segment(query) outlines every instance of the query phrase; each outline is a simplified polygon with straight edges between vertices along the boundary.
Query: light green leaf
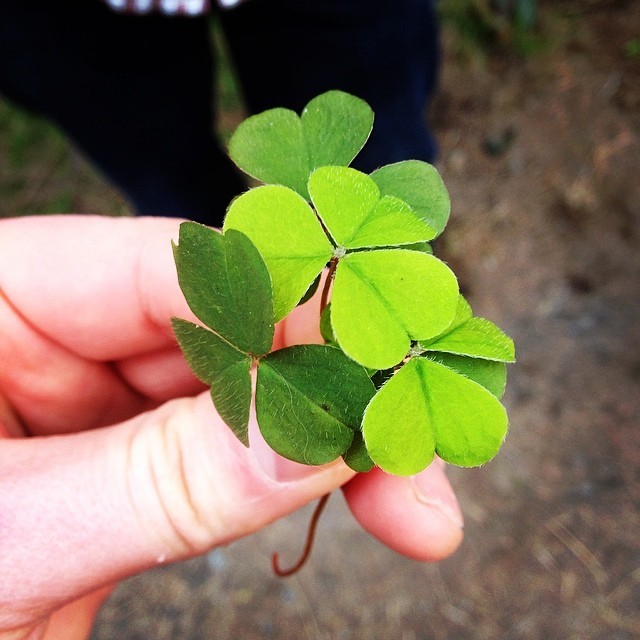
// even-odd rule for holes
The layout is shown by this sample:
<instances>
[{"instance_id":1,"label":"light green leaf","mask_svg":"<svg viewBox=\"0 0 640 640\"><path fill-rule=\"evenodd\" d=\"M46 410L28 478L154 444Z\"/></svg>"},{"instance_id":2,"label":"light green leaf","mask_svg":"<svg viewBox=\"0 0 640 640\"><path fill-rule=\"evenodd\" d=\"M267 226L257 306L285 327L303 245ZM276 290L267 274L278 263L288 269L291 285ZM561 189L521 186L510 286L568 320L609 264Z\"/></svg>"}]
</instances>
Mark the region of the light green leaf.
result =
<instances>
[{"instance_id":1,"label":"light green leaf","mask_svg":"<svg viewBox=\"0 0 640 640\"><path fill-rule=\"evenodd\" d=\"M424 387L427 391L430 415L436 435L436 453L446 462L466 467L482 465L495 456L503 443L508 429L508 420L506 410L495 396L480 385L442 365L425 358L416 358Z\"/></svg>"},{"instance_id":2,"label":"light green leaf","mask_svg":"<svg viewBox=\"0 0 640 640\"><path fill-rule=\"evenodd\" d=\"M443 231L449 218L451 206L448 192L437 170L430 164L416 160L409 160L384 166L373 172L371 176L378 186L383 195L393 195L406 202L426 224L434 230L434 237Z\"/></svg>"},{"instance_id":3,"label":"light green leaf","mask_svg":"<svg viewBox=\"0 0 640 640\"><path fill-rule=\"evenodd\" d=\"M337 267L332 296L331 322L338 343L347 355L368 368L385 369L395 366L407 355L412 340L438 334L451 323L455 313L459 295L456 277L445 264L432 255L407 250L396 249L351 253L341 259Z\"/></svg>"},{"instance_id":4,"label":"light green leaf","mask_svg":"<svg viewBox=\"0 0 640 640\"><path fill-rule=\"evenodd\" d=\"M276 321L282 319L296 306L333 254L333 248L314 212L303 198L290 189L277 185L268 185L251 189L234 200L227 213L224 223L224 231L236 229L247 235L258 249L268 268L273 286L274 314Z\"/></svg>"},{"instance_id":5,"label":"light green leaf","mask_svg":"<svg viewBox=\"0 0 640 640\"><path fill-rule=\"evenodd\" d=\"M197 377L206 384L211 385L211 396L218 413L243 444L249 445L248 426L252 393L250 373L252 358L234 347L209 330L185 320L173 318L172 323L174 331L187 362Z\"/></svg>"},{"instance_id":6,"label":"light green leaf","mask_svg":"<svg viewBox=\"0 0 640 640\"><path fill-rule=\"evenodd\" d=\"M506 387L507 373L507 368L505 363L496 361L459 355L455 354L434 352L428 352L425 356L453 370L478 383L489 391L499 399L503 396Z\"/></svg>"},{"instance_id":7,"label":"light green leaf","mask_svg":"<svg viewBox=\"0 0 640 640\"><path fill-rule=\"evenodd\" d=\"M318 214L323 221L337 245L347 246L356 234L359 228L379 200L380 196L379 190L375 183L365 174L347 167L326 166L315 170L309 180L309 189L312 200Z\"/></svg>"},{"instance_id":8,"label":"light green leaf","mask_svg":"<svg viewBox=\"0 0 640 640\"><path fill-rule=\"evenodd\" d=\"M205 324L242 352L261 355L270 351L274 330L271 282L268 270L258 250L244 234L234 231L223 234L203 225L192 222L185 222L180 225L179 244L174 246L174 255L180 287L192 311Z\"/></svg>"},{"instance_id":9,"label":"light green leaf","mask_svg":"<svg viewBox=\"0 0 640 640\"><path fill-rule=\"evenodd\" d=\"M300 119L295 112L282 108L275 108L250 117L243 121L234 132L229 143L229 156L240 168L251 176L265 183L285 185L307 198L307 183L310 171L307 148Z\"/></svg>"},{"instance_id":10,"label":"light green leaf","mask_svg":"<svg viewBox=\"0 0 640 640\"><path fill-rule=\"evenodd\" d=\"M280 108L272 109L250 117L240 124L230 139L229 156L244 171L262 182L287 186L308 200L307 184L310 172L318 166L327 165L348 165L365 143L372 129L373 113L367 103L357 97L335 90L324 93L310 101L303 111L301 117L291 110Z\"/></svg>"},{"instance_id":11,"label":"light green leaf","mask_svg":"<svg viewBox=\"0 0 640 640\"><path fill-rule=\"evenodd\" d=\"M447 331L452 330L462 324L474 316L471 307L464 297L461 294L459 297L455 315L453 320Z\"/></svg>"},{"instance_id":12,"label":"light green leaf","mask_svg":"<svg viewBox=\"0 0 640 640\"><path fill-rule=\"evenodd\" d=\"M352 249L371 247L398 246L409 245L414 246L418 243L425 242L433 237L433 231L416 216L408 205L398 198L391 196L383 196L379 201L359 230L357 234L349 244L347 248Z\"/></svg>"},{"instance_id":13,"label":"light green leaf","mask_svg":"<svg viewBox=\"0 0 640 640\"><path fill-rule=\"evenodd\" d=\"M280 350L266 356L259 364L256 392L256 410L261 433L271 448L281 455L295 461L314 465L327 463L342 455L348 450L359 427L363 411L375 390L364 369L349 359L338 349L324 345L300 345Z\"/></svg>"},{"instance_id":14,"label":"light green leaf","mask_svg":"<svg viewBox=\"0 0 640 640\"><path fill-rule=\"evenodd\" d=\"M447 462L461 466L478 466L490 460L498 451L506 435L508 424L506 411L495 396L475 382L442 365L425 358L413 358L396 373L379 391L366 409L363 421L363 435L369 454L375 463L387 472L402 475L413 475L426 468L433 458L434 452Z\"/></svg>"},{"instance_id":15,"label":"light green leaf","mask_svg":"<svg viewBox=\"0 0 640 640\"><path fill-rule=\"evenodd\" d=\"M375 464L388 473L399 475L413 475L420 472L430 464L433 459L436 447L435 432L430 420L428 400L423 387L423 382L417 366L417 359L412 359L385 383L371 401L365 411L362 426L363 437L369 454Z\"/></svg>"},{"instance_id":16,"label":"light green leaf","mask_svg":"<svg viewBox=\"0 0 640 640\"><path fill-rule=\"evenodd\" d=\"M461 293L459 296L455 314L450 324L438 335L423 341L426 344L431 344L443 336L446 335L465 322L469 319L473 317L473 313L471 307Z\"/></svg>"},{"instance_id":17,"label":"light green leaf","mask_svg":"<svg viewBox=\"0 0 640 640\"><path fill-rule=\"evenodd\" d=\"M366 142L372 129L374 116L373 112L367 103L359 98L341 91L332 90L318 96L310 101L303 111L301 117L302 127L308 151L311 169L326 165L349 165Z\"/></svg>"},{"instance_id":18,"label":"light green leaf","mask_svg":"<svg viewBox=\"0 0 640 640\"><path fill-rule=\"evenodd\" d=\"M426 226L407 204L395 197L389 196L382 198L379 189L370 177L354 169L346 167L325 166L313 171L309 181L309 191L314 205L320 217L337 245L347 249L408 244L429 240L434 236L433 230Z\"/></svg>"},{"instance_id":19,"label":"light green leaf","mask_svg":"<svg viewBox=\"0 0 640 640\"><path fill-rule=\"evenodd\" d=\"M433 351L444 352L503 362L515 362L515 350L513 341L493 323L483 318L473 316L435 340L429 342L421 341L421 347L427 351Z\"/></svg>"}]
</instances>

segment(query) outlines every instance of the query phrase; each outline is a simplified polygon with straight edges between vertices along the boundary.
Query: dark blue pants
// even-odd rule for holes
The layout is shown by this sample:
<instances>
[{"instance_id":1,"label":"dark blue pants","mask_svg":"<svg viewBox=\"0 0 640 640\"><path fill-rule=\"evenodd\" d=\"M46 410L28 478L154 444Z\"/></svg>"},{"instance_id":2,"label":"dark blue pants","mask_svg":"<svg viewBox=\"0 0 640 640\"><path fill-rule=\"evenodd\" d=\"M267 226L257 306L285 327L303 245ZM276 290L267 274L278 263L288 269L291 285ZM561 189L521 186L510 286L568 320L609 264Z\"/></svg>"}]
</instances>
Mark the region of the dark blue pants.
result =
<instances>
[{"instance_id":1,"label":"dark blue pants","mask_svg":"<svg viewBox=\"0 0 640 640\"><path fill-rule=\"evenodd\" d=\"M219 146L214 134L213 92L215 67L210 42L210 23L207 17L134 16L115 14L99 0L2 0L0 7L0 91L11 100L54 121L127 197L139 214L182 216L219 226L230 199L244 188L244 183ZM437 150L425 124L424 112L435 86L438 63L438 34L433 0L251 0L232 10L219 12L249 111L256 112L275 106L287 106L298 111L315 95L335 87L365 98L376 112L373 136L353 165L367 172L388 163L412 157L432 162Z\"/></svg>"}]
</instances>

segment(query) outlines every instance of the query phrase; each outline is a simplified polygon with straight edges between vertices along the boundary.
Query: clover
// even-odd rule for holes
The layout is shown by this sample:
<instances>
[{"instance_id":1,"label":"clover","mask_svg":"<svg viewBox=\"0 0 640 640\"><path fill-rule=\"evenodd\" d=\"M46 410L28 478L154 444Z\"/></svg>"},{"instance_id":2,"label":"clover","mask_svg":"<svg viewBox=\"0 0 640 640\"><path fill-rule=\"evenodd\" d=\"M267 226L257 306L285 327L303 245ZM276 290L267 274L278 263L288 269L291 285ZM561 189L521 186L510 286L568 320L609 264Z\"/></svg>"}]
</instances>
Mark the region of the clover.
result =
<instances>
[{"instance_id":1,"label":"clover","mask_svg":"<svg viewBox=\"0 0 640 640\"><path fill-rule=\"evenodd\" d=\"M450 214L450 197L435 167L415 159L384 166L367 175L348 166L370 134L373 114L364 101L335 90L313 99L300 116L286 109L269 110L242 123L230 140L230 155L239 167L264 184L247 189L230 203L221 232L193 223L183 223L174 253L181 289L200 324L174 318L175 334L195 374L211 386L211 397L222 418L245 445L249 446L248 424L251 402L255 402L258 425L267 443L279 454L305 464L322 464L341 457L356 470L364 473L375 465L392 474L413 475L426 467L436 454L455 465L482 465L497 453L507 433L508 417L500 401L506 382L506 364L514 361L513 341L491 322L474 316L450 268L434 255L429 243L443 231ZM275 324L308 299L324 273L319 325L326 342L322 345L294 345L270 353ZM252 392L251 369L256 368L255 399Z\"/></svg>"},{"instance_id":2,"label":"clover","mask_svg":"<svg viewBox=\"0 0 640 640\"><path fill-rule=\"evenodd\" d=\"M211 397L220 415L242 443L249 446L248 424L252 397L251 368L257 367L256 400L257 416L262 434L275 451L291 459L308 464L324 464L346 453L359 429L362 411L376 390L364 369L333 347L324 345L297 345L269 354L274 334L272 293L269 275L261 256L246 236L233 230L222 233L195 223L182 223L178 243L174 248L180 286L191 309L204 326L179 318L173 318L173 328L187 360L195 374L211 387Z\"/></svg>"},{"instance_id":3,"label":"clover","mask_svg":"<svg viewBox=\"0 0 640 640\"><path fill-rule=\"evenodd\" d=\"M308 199L307 185L310 173L319 166L332 165L348 166L366 142L372 129L374 113L366 102L350 94L339 91L329 91L311 100L299 116L293 111L283 108L274 108L248 118L238 126L229 143L229 157L246 173L262 182L287 186Z\"/></svg>"},{"instance_id":4,"label":"clover","mask_svg":"<svg viewBox=\"0 0 640 640\"><path fill-rule=\"evenodd\" d=\"M415 345L409 358L383 385L367 407L363 416L362 433L367 452L373 463L393 474L411 475L419 472L431 463L435 454L447 462L464 467L481 465L495 456L504 441L508 425L507 413L500 401L506 385L506 363L515 362L513 341L489 320L472 316L469 304L460 296L456 317L444 334Z\"/></svg>"},{"instance_id":5,"label":"clover","mask_svg":"<svg viewBox=\"0 0 640 640\"><path fill-rule=\"evenodd\" d=\"M331 277L335 273L332 296L331 319L337 343L347 355L368 368L382 369L394 366L404 358L412 340L426 339L437 335L449 325L454 316L458 293L457 279L445 264L429 253L406 248L433 238L435 233L406 203L394 196L383 196L372 178L351 168L329 166L316 169L310 176L308 190L315 209L293 190L280 185L268 185L250 190L233 201L225 218L224 229L236 229L247 235L259 250L272 276L276 320L285 317L296 305L327 264L331 263Z\"/></svg>"}]
</instances>

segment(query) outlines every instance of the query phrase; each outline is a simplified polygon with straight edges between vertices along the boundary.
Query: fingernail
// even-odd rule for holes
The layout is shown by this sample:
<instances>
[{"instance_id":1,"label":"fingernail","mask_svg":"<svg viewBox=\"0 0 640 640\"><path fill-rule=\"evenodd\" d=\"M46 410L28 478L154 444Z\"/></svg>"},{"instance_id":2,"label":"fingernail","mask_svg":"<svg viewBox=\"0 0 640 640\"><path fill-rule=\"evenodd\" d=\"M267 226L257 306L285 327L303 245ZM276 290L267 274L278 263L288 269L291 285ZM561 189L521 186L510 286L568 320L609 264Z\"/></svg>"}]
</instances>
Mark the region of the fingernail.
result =
<instances>
[{"instance_id":1,"label":"fingernail","mask_svg":"<svg viewBox=\"0 0 640 640\"><path fill-rule=\"evenodd\" d=\"M437 457L424 471L417 475L412 477L414 491L419 502L437 511L457 527L464 528L464 519L458 502L444 471L445 464Z\"/></svg>"},{"instance_id":2,"label":"fingernail","mask_svg":"<svg viewBox=\"0 0 640 640\"><path fill-rule=\"evenodd\" d=\"M272 480L278 483L288 483L297 481L309 476L312 471L309 466L287 460L274 453L262 439L253 442L251 446L254 451L255 458L262 471Z\"/></svg>"}]
</instances>

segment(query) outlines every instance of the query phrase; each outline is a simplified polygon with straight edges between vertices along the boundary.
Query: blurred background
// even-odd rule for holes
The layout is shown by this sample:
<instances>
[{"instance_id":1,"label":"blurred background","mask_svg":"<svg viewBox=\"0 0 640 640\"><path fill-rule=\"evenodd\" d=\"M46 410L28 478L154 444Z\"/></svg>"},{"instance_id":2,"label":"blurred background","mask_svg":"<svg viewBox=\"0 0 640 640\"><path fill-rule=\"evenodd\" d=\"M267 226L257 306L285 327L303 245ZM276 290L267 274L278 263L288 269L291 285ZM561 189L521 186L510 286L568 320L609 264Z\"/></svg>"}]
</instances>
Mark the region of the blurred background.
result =
<instances>
[{"instance_id":1,"label":"blurred background","mask_svg":"<svg viewBox=\"0 0 640 640\"><path fill-rule=\"evenodd\" d=\"M310 563L296 576L282 580L271 575L270 554L276 550L293 563L304 540L311 507L251 537L184 564L164 567L121 584L101 613L91 640L266 638L439 640L456 639L632 640L640 637L640 242L640 3L633 0L441 0L444 58L440 87L430 117L442 150L438 166L452 195L452 219L435 252L452 265L475 312L501 325L516 341L518 363L511 367L506 401L512 429L500 456L480 470L450 469L466 518L466 540L453 558L434 565L416 563L389 551L358 528L338 493L333 496L323 517ZM0 100L0 216L71 212L129 215L130 205L49 125ZM230 69L222 69L220 132L225 137L244 116Z\"/></svg>"}]
</instances>

